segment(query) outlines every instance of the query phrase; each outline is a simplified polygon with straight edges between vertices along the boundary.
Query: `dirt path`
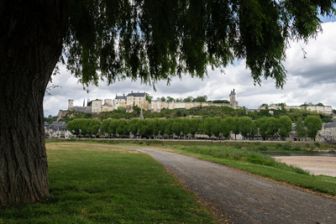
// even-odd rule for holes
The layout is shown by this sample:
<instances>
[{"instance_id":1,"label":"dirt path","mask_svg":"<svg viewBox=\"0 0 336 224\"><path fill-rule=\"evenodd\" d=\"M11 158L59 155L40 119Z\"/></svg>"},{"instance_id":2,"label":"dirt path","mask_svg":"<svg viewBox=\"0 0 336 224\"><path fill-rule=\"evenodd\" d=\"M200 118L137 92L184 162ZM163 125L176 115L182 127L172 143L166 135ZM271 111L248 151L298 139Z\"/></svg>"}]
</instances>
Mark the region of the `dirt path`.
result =
<instances>
[{"instance_id":1,"label":"dirt path","mask_svg":"<svg viewBox=\"0 0 336 224\"><path fill-rule=\"evenodd\" d=\"M255 176L241 171L224 166L169 152L142 147L136 149L150 155L155 159L159 161L178 177L177 178L191 190L197 194L201 199L214 206L218 212L227 217L234 223L248 224L253 223L292 224L296 223L305 224L336 224L336 200L313 193L307 192L260 177Z\"/></svg>"},{"instance_id":2,"label":"dirt path","mask_svg":"<svg viewBox=\"0 0 336 224\"><path fill-rule=\"evenodd\" d=\"M311 173L317 175L325 175L332 176L336 177L336 157L320 156L276 156L278 157L273 157L276 159L287 164L299 167L310 172Z\"/></svg>"}]
</instances>

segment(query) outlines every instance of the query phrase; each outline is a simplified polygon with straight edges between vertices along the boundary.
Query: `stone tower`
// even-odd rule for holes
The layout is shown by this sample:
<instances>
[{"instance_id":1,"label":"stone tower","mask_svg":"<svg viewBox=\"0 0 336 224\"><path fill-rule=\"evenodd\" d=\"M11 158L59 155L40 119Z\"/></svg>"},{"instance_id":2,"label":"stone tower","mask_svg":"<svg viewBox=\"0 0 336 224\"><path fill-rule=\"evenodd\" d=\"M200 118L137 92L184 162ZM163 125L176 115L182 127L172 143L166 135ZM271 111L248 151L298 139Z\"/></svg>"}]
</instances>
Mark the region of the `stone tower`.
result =
<instances>
[{"instance_id":1,"label":"stone tower","mask_svg":"<svg viewBox=\"0 0 336 224\"><path fill-rule=\"evenodd\" d=\"M238 102L236 100L236 93L234 88L230 93L229 97L230 101L230 105L234 108L236 109L238 105Z\"/></svg>"},{"instance_id":2,"label":"stone tower","mask_svg":"<svg viewBox=\"0 0 336 224\"><path fill-rule=\"evenodd\" d=\"M74 106L74 100L73 99L69 99L68 102L68 110L71 110Z\"/></svg>"},{"instance_id":3,"label":"stone tower","mask_svg":"<svg viewBox=\"0 0 336 224\"><path fill-rule=\"evenodd\" d=\"M96 99L97 100L92 100L90 103L91 109L91 113L101 113L102 111L102 100Z\"/></svg>"}]
</instances>

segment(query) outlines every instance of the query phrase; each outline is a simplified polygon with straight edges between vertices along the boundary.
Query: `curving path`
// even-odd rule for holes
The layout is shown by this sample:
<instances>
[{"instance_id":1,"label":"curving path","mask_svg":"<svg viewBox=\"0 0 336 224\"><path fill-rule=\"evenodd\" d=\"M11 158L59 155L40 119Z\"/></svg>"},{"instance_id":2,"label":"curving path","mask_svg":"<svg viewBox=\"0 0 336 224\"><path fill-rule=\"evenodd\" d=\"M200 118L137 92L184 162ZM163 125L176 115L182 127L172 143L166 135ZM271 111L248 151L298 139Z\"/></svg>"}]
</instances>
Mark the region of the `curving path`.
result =
<instances>
[{"instance_id":1,"label":"curving path","mask_svg":"<svg viewBox=\"0 0 336 224\"><path fill-rule=\"evenodd\" d=\"M309 192L254 175L224 166L182 155L146 147L138 147L137 150L148 154L160 162L182 182L186 187L197 194L201 199L215 207L217 212L224 216L228 217L231 222L245 224L253 223L292 224L296 223L305 224L336 224L336 199Z\"/></svg>"}]
</instances>

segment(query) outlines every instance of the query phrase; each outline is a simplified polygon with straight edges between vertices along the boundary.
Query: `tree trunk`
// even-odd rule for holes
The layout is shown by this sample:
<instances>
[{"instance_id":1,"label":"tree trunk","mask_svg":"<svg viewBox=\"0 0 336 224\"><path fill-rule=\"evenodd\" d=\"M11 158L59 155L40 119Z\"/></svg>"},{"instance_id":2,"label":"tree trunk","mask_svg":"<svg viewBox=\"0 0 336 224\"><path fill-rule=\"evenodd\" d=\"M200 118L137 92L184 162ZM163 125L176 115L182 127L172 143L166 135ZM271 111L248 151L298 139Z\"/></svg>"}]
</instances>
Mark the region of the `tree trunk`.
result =
<instances>
[{"instance_id":1,"label":"tree trunk","mask_svg":"<svg viewBox=\"0 0 336 224\"><path fill-rule=\"evenodd\" d=\"M63 11L63 7L58 0L42 1L23 1L9 0L0 2L0 16L2 20L0 24L0 106L0 207L15 204L40 201L48 197L49 193L48 187L47 160L44 137L43 99L47 84L62 51L62 39L65 29Z\"/></svg>"}]
</instances>

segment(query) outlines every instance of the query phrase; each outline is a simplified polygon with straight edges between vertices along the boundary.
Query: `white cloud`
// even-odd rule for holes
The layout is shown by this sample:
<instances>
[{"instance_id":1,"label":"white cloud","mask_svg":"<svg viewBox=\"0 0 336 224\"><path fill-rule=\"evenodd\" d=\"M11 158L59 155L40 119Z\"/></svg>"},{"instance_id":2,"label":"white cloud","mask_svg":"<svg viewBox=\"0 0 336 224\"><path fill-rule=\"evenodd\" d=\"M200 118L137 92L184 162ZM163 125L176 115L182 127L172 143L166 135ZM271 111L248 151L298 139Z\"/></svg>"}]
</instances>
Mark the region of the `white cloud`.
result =
<instances>
[{"instance_id":1,"label":"white cloud","mask_svg":"<svg viewBox=\"0 0 336 224\"><path fill-rule=\"evenodd\" d=\"M202 95L206 95L211 99L227 99L231 89L236 88L239 104L251 108L256 108L263 103L268 103L285 102L290 105L301 104L305 102L320 102L336 107L336 22L331 22L322 24L323 32L318 34L317 39L311 39L307 44L302 41L297 42L291 41L286 52L287 57L284 63L287 71L287 81L283 89L276 89L275 84L273 80L264 80L261 86L255 86L248 70L243 61L237 62L225 68L224 73L219 70L208 70L208 76L202 80L197 78L193 78L186 76L181 79L173 78L172 82L168 86L164 80L156 84L157 92L154 91L152 86L143 85L139 82L133 82L129 80L120 81L109 86L102 82L99 87L89 86L89 92L83 90L82 85L61 66L60 73L53 78L53 84L60 86L49 91L51 95L46 94L44 102L45 114L56 114L59 109L65 109L67 106L67 99L71 98L75 100L75 104L82 105L83 99L108 98L114 98L116 94L127 93L131 91L146 91L155 97L164 96L182 97Z\"/></svg>"}]
</instances>

